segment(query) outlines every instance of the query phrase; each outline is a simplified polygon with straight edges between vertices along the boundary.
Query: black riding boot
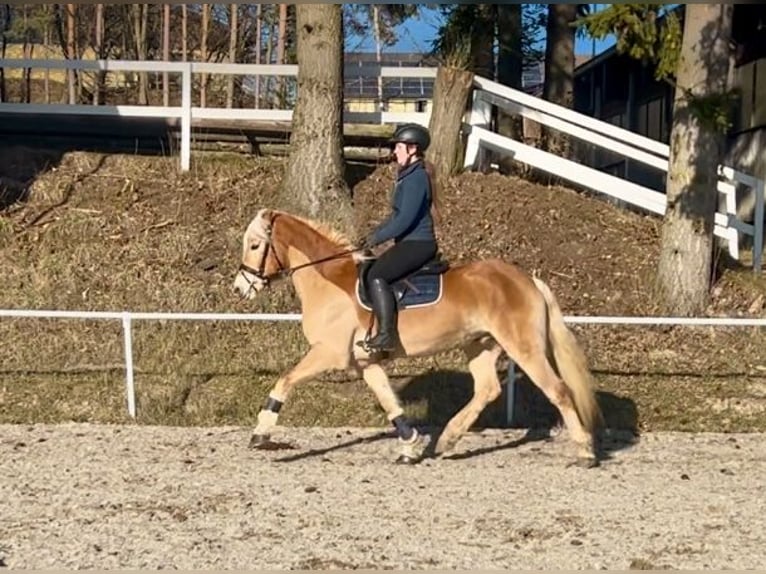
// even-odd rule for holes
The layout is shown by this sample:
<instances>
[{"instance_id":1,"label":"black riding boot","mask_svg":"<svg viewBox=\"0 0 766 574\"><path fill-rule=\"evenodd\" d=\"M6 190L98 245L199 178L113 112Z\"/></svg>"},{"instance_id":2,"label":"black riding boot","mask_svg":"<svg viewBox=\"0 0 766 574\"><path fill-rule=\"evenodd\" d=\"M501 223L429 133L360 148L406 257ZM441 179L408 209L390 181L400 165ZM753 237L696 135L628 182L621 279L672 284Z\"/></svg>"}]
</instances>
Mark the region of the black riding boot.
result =
<instances>
[{"instance_id":1,"label":"black riding boot","mask_svg":"<svg viewBox=\"0 0 766 574\"><path fill-rule=\"evenodd\" d=\"M378 323L378 333L368 342L368 346L379 351L391 351L395 350L399 342L397 330L397 307L392 289L385 280L377 278L370 281L369 291L372 307Z\"/></svg>"}]
</instances>

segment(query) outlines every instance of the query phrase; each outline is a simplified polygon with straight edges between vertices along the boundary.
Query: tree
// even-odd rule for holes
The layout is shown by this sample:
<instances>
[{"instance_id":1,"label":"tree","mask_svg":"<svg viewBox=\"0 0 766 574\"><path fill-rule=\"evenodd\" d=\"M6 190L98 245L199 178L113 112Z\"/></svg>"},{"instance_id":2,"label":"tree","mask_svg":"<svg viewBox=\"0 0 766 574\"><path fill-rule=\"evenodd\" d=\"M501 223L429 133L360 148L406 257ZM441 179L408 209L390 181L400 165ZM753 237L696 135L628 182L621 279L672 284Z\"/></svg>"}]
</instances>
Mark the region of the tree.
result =
<instances>
[{"instance_id":1,"label":"tree","mask_svg":"<svg viewBox=\"0 0 766 574\"><path fill-rule=\"evenodd\" d=\"M6 54L7 38L7 34L12 25L12 12L10 4L0 5L0 58L5 58ZM7 102L4 68L0 66L0 102Z\"/></svg>"},{"instance_id":2,"label":"tree","mask_svg":"<svg viewBox=\"0 0 766 574\"><path fill-rule=\"evenodd\" d=\"M230 30L229 43L229 62L233 64L237 62L238 32L238 19L239 5L233 2L230 6L230 13L229 26ZM229 75L227 82L227 98L226 105L229 109L233 107L235 82L234 75Z\"/></svg>"},{"instance_id":3,"label":"tree","mask_svg":"<svg viewBox=\"0 0 766 574\"><path fill-rule=\"evenodd\" d=\"M297 100L293 114L289 156L280 193L283 200L296 203L304 215L333 223L351 234L353 223L350 193L344 177L343 142L343 21L341 4L298 4L297 9L297 57L298 61Z\"/></svg>"},{"instance_id":4,"label":"tree","mask_svg":"<svg viewBox=\"0 0 766 574\"><path fill-rule=\"evenodd\" d=\"M522 86L523 58L523 19L522 6L518 4L498 4L497 9L497 28L498 44L497 77L498 82L509 87L520 90ZM501 135L520 141L523 137L523 128L521 118L502 109L497 109L497 132ZM512 170L513 159L507 156L499 156L497 161L502 171L509 174Z\"/></svg>"},{"instance_id":5,"label":"tree","mask_svg":"<svg viewBox=\"0 0 766 574\"><path fill-rule=\"evenodd\" d=\"M732 4L685 4L683 34L675 11L663 13L663 4L619 4L584 19L583 23L593 36L601 37L610 32L617 34L617 50L655 66L655 79L671 82L675 87L668 170L666 181L667 209L663 222L656 288L659 303L665 312L682 316L701 313L707 304L713 275L714 221L717 203L717 170L722 154L723 135L728 126L733 95L728 86L731 49Z\"/></svg>"},{"instance_id":6,"label":"tree","mask_svg":"<svg viewBox=\"0 0 766 574\"><path fill-rule=\"evenodd\" d=\"M444 19L433 45L433 54L445 63L435 83L431 126L446 138L458 136L463 107L470 93L474 73L517 89L522 87L522 72L525 64L539 61L541 55L537 47L544 11L539 5L497 4L455 4L440 6ZM433 146L434 163L443 177L455 169L458 142L439 139L438 144ZM497 131L503 135L520 139L522 129L519 117L497 110ZM513 159L496 157L502 171L511 172ZM495 42L497 46L497 62L493 56Z\"/></svg>"},{"instance_id":7,"label":"tree","mask_svg":"<svg viewBox=\"0 0 766 574\"><path fill-rule=\"evenodd\" d=\"M429 127L432 142L427 153L427 158L434 166L436 179L441 182L452 175L458 166L458 152L460 148L460 136L462 121L472 89L474 75L472 68L475 62L475 45L473 24L470 20L468 12L473 6L458 5L450 12L445 24L441 27L433 46L433 55L438 59L439 65L434 84L432 106Z\"/></svg>"},{"instance_id":8,"label":"tree","mask_svg":"<svg viewBox=\"0 0 766 574\"><path fill-rule=\"evenodd\" d=\"M723 151L723 125L726 115L727 94L730 59L730 41L733 6L729 4L688 4L686 9L682 47L676 79L677 83L670 140L670 156L666 187L667 207L662 229L661 250L657 279L657 287L661 302L667 311L679 315L693 315L702 312L707 304L711 285L714 238L714 220L717 204L717 170Z\"/></svg>"},{"instance_id":9,"label":"tree","mask_svg":"<svg viewBox=\"0 0 766 574\"><path fill-rule=\"evenodd\" d=\"M382 62L382 51L384 46L390 46L396 43L397 37L395 27L418 13L418 4L362 4L356 3L344 5L344 25L349 32L349 36L364 37L372 31L376 52L376 61L379 66ZM378 107L382 112L386 107L383 86L383 78L379 75L377 86Z\"/></svg>"},{"instance_id":10,"label":"tree","mask_svg":"<svg viewBox=\"0 0 766 574\"><path fill-rule=\"evenodd\" d=\"M576 23L578 15L583 15L587 10L588 4L549 4L546 31L546 44L543 98L556 104L569 108L573 108ZM543 148L559 155L568 155L568 139L558 132L543 128Z\"/></svg>"},{"instance_id":11,"label":"tree","mask_svg":"<svg viewBox=\"0 0 766 574\"><path fill-rule=\"evenodd\" d=\"M67 59L72 60L76 58L76 12L77 4L66 4L67 24L67 30L66 53ZM69 91L69 104L77 104L75 80L75 71L70 69L67 72Z\"/></svg>"}]
</instances>

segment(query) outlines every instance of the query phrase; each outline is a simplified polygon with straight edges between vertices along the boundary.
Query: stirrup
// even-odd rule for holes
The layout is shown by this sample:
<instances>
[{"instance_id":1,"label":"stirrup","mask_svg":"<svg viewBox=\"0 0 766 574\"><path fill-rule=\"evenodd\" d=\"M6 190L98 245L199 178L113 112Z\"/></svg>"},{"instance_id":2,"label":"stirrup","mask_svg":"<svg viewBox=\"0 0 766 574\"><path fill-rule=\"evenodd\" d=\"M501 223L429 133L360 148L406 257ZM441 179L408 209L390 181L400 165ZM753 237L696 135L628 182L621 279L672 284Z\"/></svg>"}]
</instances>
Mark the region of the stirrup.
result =
<instances>
[{"instance_id":1,"label":"stirrup","mask_svg":"<svg viewBox=\"0 0 766 574\"><path fill-rule=\"evenodd\" d=\"M390 353L396 351L399 343L398 338L394 339L392 343L387 347L382 347L377 344L376 346L374 339L379 335L372 336L368 333L365 338L355 343L366 352L372 355L377 355Z\"/></svg>"},{"instance_id":2,"label":"stirrup","mask_svg":"<svg viewBox=\"0 0 766 574\"><path fill-rule=\"evenodd\" d=\"M399 344L399 339L397 335L390 335L387 337L387 345L383 345L380 340L382 336L380 332L372 338L366 341L367 348L379 352L392 352L396 350Z\"/></svg>"}]
</instances>

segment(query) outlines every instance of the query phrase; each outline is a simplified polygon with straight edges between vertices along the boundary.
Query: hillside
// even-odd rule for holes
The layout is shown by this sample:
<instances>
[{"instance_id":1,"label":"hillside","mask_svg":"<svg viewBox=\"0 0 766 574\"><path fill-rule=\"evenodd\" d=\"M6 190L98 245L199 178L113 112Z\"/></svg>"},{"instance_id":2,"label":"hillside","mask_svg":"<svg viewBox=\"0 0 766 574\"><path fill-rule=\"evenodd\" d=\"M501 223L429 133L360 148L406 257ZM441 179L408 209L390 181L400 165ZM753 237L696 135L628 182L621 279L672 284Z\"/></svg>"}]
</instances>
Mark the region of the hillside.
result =
<instances>
[{"instance_id":1,"label":"hillside","mask_svg":"<svg viewBox=\"0 0 766 574\"><path fill-rule=\"evenodd\" d=\"M9 147L0 151L0 182L32 182L27 202L13 205L0 216L0 256L5 266L0 308L213 312L298 311L293 291L285 285L252 304L239 303L229 289L239 260L241 233L260 207L269 207L283 167L279 160L224 156L198 157L190 174L178 174L176 158L43 153ZM609 203L558 187L546 187L498 174L465 173L455 177L442 192L446 221L439 233L444 254L452 263L488 256L503 256L548 281L567 315L654 315L652 285L658 250L659 220L621 210ZM598 379L608 419L617 427L737 430L766 428L766 390L761 329L662 328L602 326L575 326ZM158 324L140 323L134 327L140 421L178 424L251 423L273 379L305 350L297 324ZM16 341L0 352L0 423L44 419L123 420L124 408L121 329L115 323L4 320L0 325L3 341ZM426 359L405 361L395 370L412 414L428 422L440 422L469 396L464 363L458 353ZM373 424L384 420L363 384L353 380L344 384L312 383L298 390L282 421L315 424ZM766 286L747 269L722 265L708 314L762 316ZM386 212L392 167L352 165L348 167L361 227L380 219ZM520 417L545 413L545 401L528 392L521 395ZM499 402L481 419L486 424L497 422ZM347 381L337 375L329 383Z\"/></svg>"}]
</instances>

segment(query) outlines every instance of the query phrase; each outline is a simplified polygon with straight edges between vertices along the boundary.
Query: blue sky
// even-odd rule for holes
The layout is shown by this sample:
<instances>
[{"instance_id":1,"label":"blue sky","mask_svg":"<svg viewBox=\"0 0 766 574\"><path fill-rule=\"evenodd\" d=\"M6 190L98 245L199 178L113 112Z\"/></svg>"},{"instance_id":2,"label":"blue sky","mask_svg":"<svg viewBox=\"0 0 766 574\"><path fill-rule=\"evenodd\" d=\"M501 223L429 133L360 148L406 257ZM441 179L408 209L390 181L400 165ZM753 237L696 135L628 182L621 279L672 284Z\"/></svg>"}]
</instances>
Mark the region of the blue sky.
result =
<instances>
[{"instance_id":1,"label":"blue sky","mask_svg":"<svg viewBox=\"0 0 766 574\"><path fill-rule=\"evenodd\" d=\"M440 21L440 13L435 10L424 9L420 17L410 19L397 29L399 40L396 45L384 48L384 51L393 52L428 52L431 48L432 42L438 29ZM375 48L372 36L364 39L353 39L348 42L347 49L355 51L371 51ZM591 54L594 49L593 40L588 38L578 38L576 42L576 54ZM615 43L612 39L595 42L595 53L599 54ZM545 38L543 33L540 38Z\"/></svg>"}]
</instances>

